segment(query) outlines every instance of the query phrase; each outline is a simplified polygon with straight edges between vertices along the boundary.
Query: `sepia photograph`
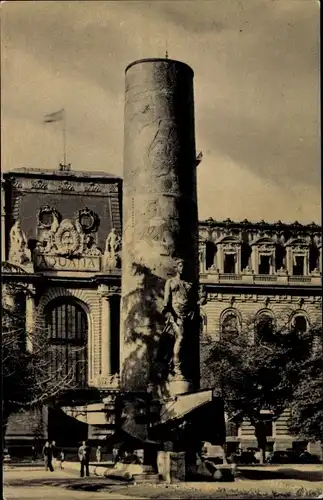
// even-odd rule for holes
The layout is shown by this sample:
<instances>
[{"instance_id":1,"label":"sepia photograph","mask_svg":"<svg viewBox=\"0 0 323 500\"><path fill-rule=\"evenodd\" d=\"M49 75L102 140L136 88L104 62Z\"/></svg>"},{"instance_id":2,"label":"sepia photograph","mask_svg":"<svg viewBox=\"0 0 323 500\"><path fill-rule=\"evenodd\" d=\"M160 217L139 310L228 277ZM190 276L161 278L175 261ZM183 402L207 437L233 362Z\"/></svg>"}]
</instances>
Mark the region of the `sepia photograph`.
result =
<instances>
[{"instance_id":1,"label":"sepia photograph","mask_svg":"<svg viewBox=\"0 0 323 500\"><path fill-rule=\"evenodd\" d=\"M318 0L10 0L1 2L1 140L2 464L4 500L86 500L323 498L322 228L321 215L320 50L320 4Z\"/></svg>"}]
</instances>

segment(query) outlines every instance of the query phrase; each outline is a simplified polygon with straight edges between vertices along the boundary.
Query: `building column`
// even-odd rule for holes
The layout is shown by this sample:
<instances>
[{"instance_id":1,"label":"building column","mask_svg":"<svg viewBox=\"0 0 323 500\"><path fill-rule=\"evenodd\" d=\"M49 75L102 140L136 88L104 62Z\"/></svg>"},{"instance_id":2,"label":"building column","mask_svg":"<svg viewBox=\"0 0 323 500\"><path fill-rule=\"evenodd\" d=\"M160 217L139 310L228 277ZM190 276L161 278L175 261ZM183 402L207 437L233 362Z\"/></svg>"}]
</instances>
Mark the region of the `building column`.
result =
<instances>
[{"instance_id":1,"label":"building column","mask_svg":"<svg viewBox=\"0 0 323 500\"><path fill-rule=\"evenodd\" d=\"M200 273L204 273L206 270L206 245L204 241L202 243L200 240L199 245L199 265Z\"/></svg>"},{"instance_id":2,"label":"building column","mask_svg":"<svg viewBox=\"0 0 323 500\"><path fill-rule=\"evenodd\" d=\"M101 297L101 377L108 377L111 373L111 311L110 298L112 294L108 286L101 285L100 289Z\"/></svg>"},{"instance_id":3,"label":"building column","mask_svg":"<svg viewBox=\"0 0 323 500\"><path fill-rule=\"evenodd\" d=\"M241 246L239 246L236 251L235 258L236 259L235 266L235 273L237 274L241 274Z\"/></svg>"},{"instance_id":4,"label":"building column","mask_svg":"<svg viewBox=\"0 0 323 500\"><path fill-rule=\"evenodd\" d=\"M217 269L218 269L220 274L224 272L224 258L223 245L219 244L218 246L217 257Z\"/></svg>"},{"instance_id":5,"label":"building column","mask_svg":"<svg viewBox=\"0 0 323 500\"><path fill-rule=\"evenodd\" d=\"M33 345L32 336L34 333L36 321L36 317L35 294L35 288L33 285L29 285L26 294L26 348L29 353L33 353Z\"/></svg>"},{"instance_id":6,"label":"building column","mask_svg":"<svg viewBox=\"0 0 323 500\"><path fill-rule=\"evenodd\" d=\"M303 272L304 276L309 276L310 274L309 256L309 251L307 250L304 254L304 267Z\"/></svg>"},{"instance_id":7,"label":"building column","mask_svg":"<svg viewBox=\"0 0 323 500\"><path fill-rule=\"evenodd\" d=\"M252 245L252 250L250 258L251 262L251 269L253 270L254 274L259 274L259 265L258 260L259 258L258 253L258 249L256 245L254 245L253 247Z\"/></svg>"}]
</instances>

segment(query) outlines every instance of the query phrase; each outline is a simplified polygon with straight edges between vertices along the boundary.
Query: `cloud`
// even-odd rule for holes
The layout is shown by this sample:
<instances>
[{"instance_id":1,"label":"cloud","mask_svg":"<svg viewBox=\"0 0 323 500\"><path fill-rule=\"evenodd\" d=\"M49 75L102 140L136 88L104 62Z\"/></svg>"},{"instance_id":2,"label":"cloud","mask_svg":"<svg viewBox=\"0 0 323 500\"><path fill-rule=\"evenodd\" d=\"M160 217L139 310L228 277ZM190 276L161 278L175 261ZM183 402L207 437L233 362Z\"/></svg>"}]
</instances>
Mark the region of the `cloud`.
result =
<instances>
[{"instance_id":1,"label":"cloud","mask_svg":"<svg viewBox=\"0 0 323 500\"><path fill-rule=\"evenodd\" d=\"M170 58L186 61L195 71L195 105L197 150L203 149L204 158L199 170L200 216L221 218L296 219L306 222L320 219L319 54L319 6L316 2L292 1L246 0L129 2L62 2L58 1L8 2L2 9L2 103L3 171L25 165L52 169L61 159L61 132L58 125L44 127L41 120L44 114L66 107L68 120L68 153L74 169L104 170L121 175L123 147L124 69L132 60L149 57L163 57L167 46Z\"/></svg>"}]
</instances>

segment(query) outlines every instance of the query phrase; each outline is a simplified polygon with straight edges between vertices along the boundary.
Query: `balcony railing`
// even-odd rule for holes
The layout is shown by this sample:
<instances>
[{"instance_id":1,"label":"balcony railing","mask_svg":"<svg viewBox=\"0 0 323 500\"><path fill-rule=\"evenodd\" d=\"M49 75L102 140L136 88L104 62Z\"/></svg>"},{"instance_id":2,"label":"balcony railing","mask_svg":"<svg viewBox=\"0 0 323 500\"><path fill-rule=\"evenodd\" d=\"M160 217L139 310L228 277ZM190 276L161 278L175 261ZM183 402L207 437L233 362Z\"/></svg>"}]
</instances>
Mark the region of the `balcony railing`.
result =
<instances>
[{"instance_id":1,"label":"balcony railing","mask_svg":"<svg viewBox=\"0 0 323 500\"><path fill-rule=\"evenodd\" d=\"M285 285L289 285L293 286L297 285L302 286L321 286L322 280L321 275L303 276L292 276L276 274L270 275L265 275L248 273L230 274L219 273L213 270L208 270L200 273L200 282L225 283L232 282L244 284L249 284L266 285L270 284Z\"/></svg>"}]
</instances>

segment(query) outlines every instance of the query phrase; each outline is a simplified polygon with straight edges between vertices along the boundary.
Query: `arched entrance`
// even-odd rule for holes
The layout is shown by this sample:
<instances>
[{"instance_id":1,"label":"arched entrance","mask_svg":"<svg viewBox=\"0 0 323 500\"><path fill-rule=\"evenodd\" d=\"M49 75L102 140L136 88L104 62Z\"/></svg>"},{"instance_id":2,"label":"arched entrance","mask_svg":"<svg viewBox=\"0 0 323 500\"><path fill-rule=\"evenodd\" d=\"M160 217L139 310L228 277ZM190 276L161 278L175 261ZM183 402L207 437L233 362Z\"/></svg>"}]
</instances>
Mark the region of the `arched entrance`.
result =
<instances>
[{"instance_id":1,"label":"arched entrance","mask_svg":"<svg viewBox=\"0 0 323 500\"><path fill-rule=\"evenodd\" d=\"M75 298L63 297L50 302L47 306L45 312L45 317L48 337L50 362L49 361L50 371L53 375L61 374L67 377L69 385L74 388L84 388L87 384L87 352L88 324L86 312Z\"/></svg>"},{"instance_id":2,"label":"arched entrance","mask_svg":"<svg viewBox=\"0 0 323 500\"><path fill-rule=\"evenodd\" d=\"M64 378L66 391L66 406L72 405L77 393L81 390L87 388L88 358L87 354L88 332L88 322L86 310L76 298L64 296L51 301L46 307L44 312L48 339L48 361L49 371L52 376L57 378L58 384ZM80 442L88 437L88 425L66 415L60 407L49 408L48 415L48 439L56 441L58 446L66 446L76 449Z\"/></svg>"}]
</instances>

